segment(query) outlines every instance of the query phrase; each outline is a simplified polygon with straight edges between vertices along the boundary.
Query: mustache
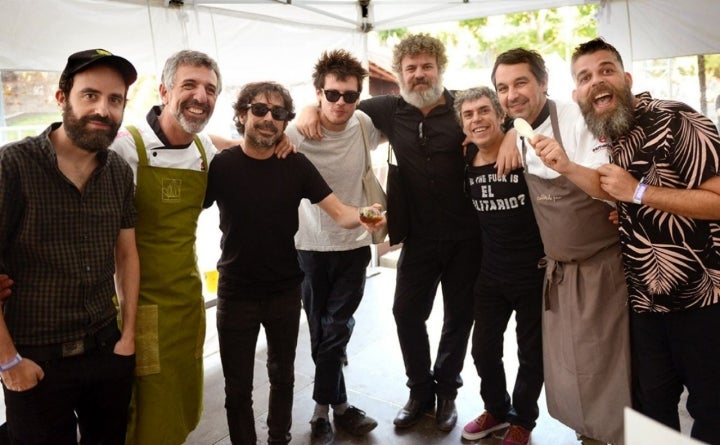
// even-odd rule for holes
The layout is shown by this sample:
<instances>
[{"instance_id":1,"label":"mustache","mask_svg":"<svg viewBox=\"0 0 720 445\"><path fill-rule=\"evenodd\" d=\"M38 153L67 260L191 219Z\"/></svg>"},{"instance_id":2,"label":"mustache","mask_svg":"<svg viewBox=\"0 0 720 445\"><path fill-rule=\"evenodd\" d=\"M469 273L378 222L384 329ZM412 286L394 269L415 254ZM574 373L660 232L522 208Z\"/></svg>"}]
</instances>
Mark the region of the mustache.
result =
<instances>
[{"instance_id":1,"label":"mustache","mask_svg":"<svg viewBox=\"0 0 720 445\"><path fill-rule=\"evenodd\" d=\"M201 102L194 99L190 99L181 103L181 107L184 108L193 107L197 107L202 109L207 112L209 112L210 108L208 104L204 103Z\"/></svg>"},{"instance_id":2,"label":"mustache","mask_svg":"<svg viewBox=\"0 0 720 445\"><path fill-rule=\"evenodd\" d=\"M430 83L427 79L423 78L419 78L421 79L414 79L411 86L424 85L430 85Z\"/></svg>"},{"instance_id":3,"label":"mustache","mask_svg":"<svg viewBox=\"0 0 720 445\"><path fill-rule=\"evenodd\" d=\"M272 132L277 133L278 131L277 127L272 123L260 123L256 125L255 126L256 129L272 131Z\"/></svg>"},{"instance_id":4,"label":"mustache","mask_svg":"<svg viewBox=\"0 0 720 445\"><path fill-rule=\"evenodd\" d=\"M79 119L83 125L92 122L97 122L108 125L113 126L117 124L108 116L102 116L98 114L94 114L92 115L84 116Z\"/></svg>"}]
</instances>

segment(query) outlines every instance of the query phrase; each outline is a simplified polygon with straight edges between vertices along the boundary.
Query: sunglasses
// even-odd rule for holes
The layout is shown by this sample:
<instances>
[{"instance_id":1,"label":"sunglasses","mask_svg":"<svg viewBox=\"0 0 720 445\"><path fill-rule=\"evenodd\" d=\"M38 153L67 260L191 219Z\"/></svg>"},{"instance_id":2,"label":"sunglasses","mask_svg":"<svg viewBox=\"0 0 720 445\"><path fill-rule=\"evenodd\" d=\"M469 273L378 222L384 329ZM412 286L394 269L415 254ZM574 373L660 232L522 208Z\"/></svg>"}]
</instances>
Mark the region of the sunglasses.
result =
<instances>
[{"instance_id":1,"label":"sunglasses","mask_svg":"<svg viewBox=\"0 0 720 445\"><path fill-rule=\"evenodd\" d=\"M263 103L246 104L246 108L251 110L252 114L257 117L264 117L269 111L273 119L280 121L288 121L294 118L295 114L279 106L275 106L271 108L267 105Z\"/></svg>"},{"instance_id":2,"label":"sunglasses","mask_svg":"<svg viewBox=\"0 0 720 445\"><path fill-rule=\"evenodd\" d=\"M323 93L328 101L333 103L338 101L342 97L347 104L354 103L358 100L360 93L355 91L348 91L341 93L336 90L328 90L322 89Z\"/></svg>"}]
</instances>

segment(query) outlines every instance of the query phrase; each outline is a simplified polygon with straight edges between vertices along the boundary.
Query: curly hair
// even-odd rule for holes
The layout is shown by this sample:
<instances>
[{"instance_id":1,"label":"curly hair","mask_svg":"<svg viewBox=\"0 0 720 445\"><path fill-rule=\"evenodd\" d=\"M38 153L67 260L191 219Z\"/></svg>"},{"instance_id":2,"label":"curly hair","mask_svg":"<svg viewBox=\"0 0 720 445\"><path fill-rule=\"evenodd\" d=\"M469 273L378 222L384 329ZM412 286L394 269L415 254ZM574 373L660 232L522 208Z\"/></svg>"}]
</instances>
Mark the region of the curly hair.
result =
<instances>
[{"instance_id":1,"label":"curly hair","mask_svg":"<svg viewBox=\"0 0 720 445\"><path fill-rule=\"evenodd\" d=\"M405 56L413 56L421 54L428 54L436 57L440 75L444 72L448 61L444 44L438 39L427 34L421 33L408 36L398 43L393 50L393 54L392 67L395 73L400 77L402 76L402 61Z\"/></svg>"},{"instance_id":2,"label":"curly hair","mask_svg":"<svg viewBox=\"0 0 720 445\"><path fill-rule=\"evenodd\" d=\"M291 113L290 118L294 117L294 104L291 96L288 90L278 83L269 81L257 82L249 83L243 86L238 94L238 99L233 105L235 126L239 134L244 135L245 125L241 120L239 116L246 116L248 112L248 107L258 95L263 95L268 99L279 96L283 101L285 109Z\"/></svg>"},{"instance_id":3,"label":"curly hair","mask_svg":"<svg viewBox=\"0 0 720 445\"><path fill-rule=\"evenodd\" d=\"M325 79L328 74L332 74L340 81L345 81L348 77L353 77L357 79L358 87L358 92L362 92L362 86L364 78L368 76L368 72L362 65L358 59L353 56L350 52L342 49L338 49L330 51L325 51L315 65L312 77L314 86L318 90L323 88L325 83Z\"/></svg>"},{"instance_id":4,"label":"curly hair","mask_svg":"<svg viewBox=\"0 0 720 445\"><path fill-rule=\"evenodd\" d=\"M516 48L504 52L496 58L491 74L491 79L493 86L497 87L495 75L499 65L515 65L524 63L528 64L533 75L539 83L544 84L548 83L548 72L543 57L537 51L520 48Z\"/></svg>"}]
</instances>

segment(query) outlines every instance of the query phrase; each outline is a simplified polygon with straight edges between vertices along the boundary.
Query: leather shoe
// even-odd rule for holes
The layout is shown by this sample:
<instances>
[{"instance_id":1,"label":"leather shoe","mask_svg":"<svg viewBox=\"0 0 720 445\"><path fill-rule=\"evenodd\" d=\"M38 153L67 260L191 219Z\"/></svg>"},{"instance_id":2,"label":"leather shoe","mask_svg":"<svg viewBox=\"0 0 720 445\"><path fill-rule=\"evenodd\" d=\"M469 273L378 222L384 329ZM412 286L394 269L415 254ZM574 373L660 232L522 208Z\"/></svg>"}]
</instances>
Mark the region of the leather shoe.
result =
<instances>
[{"instance_id":1,"label":"leather shoe","mask_svg":"<svg viewBox=\"0 0 720 445\"><path fill-rule=\"evenodd\" d=\"M393 422L396 427L401 428L409 427L420 421L424 414L431 412L434 406L434 398L429 400L421 400L410 398L402 409L398 413Z\"/></svg>"},{"instance_id":2,"label":"leather shoe","mask_svg":"<svg viewBox=\"0 0 720 445\"><path fill-rule=\"evenodd\" d=\"M452 430L457 421L457 412L454 400L438 399L437 403L436 418L436 424L438 429L446 432Z\"/></svg>"}]
</instances>

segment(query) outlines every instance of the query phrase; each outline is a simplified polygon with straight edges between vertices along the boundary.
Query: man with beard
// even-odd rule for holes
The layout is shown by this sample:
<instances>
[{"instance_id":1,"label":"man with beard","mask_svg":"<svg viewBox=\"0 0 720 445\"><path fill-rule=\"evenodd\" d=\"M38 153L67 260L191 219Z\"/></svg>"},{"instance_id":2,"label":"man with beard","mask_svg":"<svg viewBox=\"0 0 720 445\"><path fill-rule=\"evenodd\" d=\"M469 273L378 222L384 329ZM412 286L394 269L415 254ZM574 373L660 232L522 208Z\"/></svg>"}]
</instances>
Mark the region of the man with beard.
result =
<instances>
[{"instance_id":1,"label":"man with beard","mask_svg":"<svg viewBox=\"0 0 720 445\"><path fill-rule=\"evenodd\" d=\"M209 137L201 132L211 117L222 85L218 64L203 52L184 50L173 54L165 63L159 88L162 106L155 106L148 112L146 121L121 131L111 148L127 160L134 171L137 185L135 199L138 211L137 238L142 274L138 311L136 379L128 432L128 444L180 445L198 424L202 410L203 376L203 347L205 332L205 311L201 280L196 261L195 245L197 222L206 190L208 166L217 151Z\"/></svg>"},{"instance_id":2,"label":"man with beard","mask_svg":"<svg viewBox=\"0 0 720 445\"><path fill-rule=\"evenodd\" d=\"M613 46L599 38L579 45L572 56L572 73L577 87L573 94L590 129L596 137L607 140L611 147L612 163L601 166L597 172L587 176L596 189L595 196L610 196L618 201L621 245L631 311L631 333L640 412L679 431L678 404L684 385L688 390L687 410L693 418L692 437L714 445L720 444L720 360L720 337L714 335L720 315L720 241L717 235L720 231L720 137L712 121L683 103L651 98L649 93L631 94L632 76L625 72L620 54ZM561 172L573 167L560 151L550 149L543 156L547 163Z\"/></svg>"},{"instance_id":3,"label":"man with beard","mask_svg":"<svg viewBox=\"0 0 720 445\"><path fill-rule=\"evenodd\" d=\"M217 266L219 272L217 322L220 353L225 380L226 408L231 442L235 444L255 444L257 440L252 405L252 387L256 344L260 326L264 327L268 349L267 365L270 387L267 423L269 444L288 444L291 439L290 434L294 379L294 363L299 325L301 300L300 285L303 279L294 243L294 236L298 228L298 206L303 198L317 204L340 226L349 229L360 226L358 208L345 205L332 192L318 171L304 155L298 153L281 160L274 156L274 148L282 137L288 121L294 117L292 99L285 88L274 82L249 83L242 88L234 105L236 128L245 137L242 146L236 146L219 153L210 168L205 208L217 202L220 213L221 242L222 254ZM368 231L374 231L385 225L384 215L376 224L361 223Z\"/></svg>"},{"instance_id":4,"label":"man with beard","mask_svg":"<svg viewBox=\"0 0 720 445\"><path fill-rule=\"evenodd\" d=\"M497 56L491 76L501 103L510 118L525 118L537 135L531 142L520 136L508 154L513 155L520 151L534 211L545 249L547 268L543 316L543 347L547 409L552 416L575 430L584 445L607 443L620 444L623 440L623 408L630 405L630 351L626 286L624 281L617 226L608 219L613 206L590 195L595 191L586 178L609 160L608 145L598 141L586 127L577 104L550 100L547 96L548 72L540 53L516 47ZM562 175L545 165L536 152L544 152L551 148L560 151L572 161L573 169L564 170ZM469 430L491 429L496 421L480 417L466 426Z\"/></svg>"},{"instance_id":5,"label":"man with beard","mask_svg":"<svg viewBox=\"0 0 720 445\"><path fill-rule=\"evenodd\" d=\"M60 79L56 98L63 111L63 123L54 123L40 135L0 147L0 273L13 277L12 297L5 302L0 320L0 368L11 444L76 444L78 430L83 443L124 444L135 357L135 316L139 283L139 263L135 240L132 172L125 161L108 149L122 121L129 86L136 80L137 72L130 62L101 49L82 51L70 56ZM120 304L122 326L119 330L115 296Z\"/></svg>"},{"instance_id":6,"label":"man with beard","mask_svg":"<svg viewBox=\"0 0 720 445\"><path fill-rule=\"evenodd\" d=\"M371 117L373 123L388 139L393 149L399 169L402 191L390 187L388 201L393 202L393 196L402 193L405 197L404 209L388 207L388 219L403 212L410 221L398 264L393 311L410 390L409 399L393 421L396 427L405 428L416 424L428 412L432 412L437 397L436 421L437 429L451 431L457 420L455 401L458 389L462 384L461 373L473 320L473 286L480 267L480 229L472 205L463 192L464 163L462 143L465 137L454 115L452 94L443 88L442 75L448 63L444 45L437 39L425 34L409 35L395 46L393 54L393 68L399 79L401 95L378 96L361 101L357 107ZM442 285L444 321L435 363L432 367L426 322L431 312L438 285ZM298 126L306 137L320 138L322 132L314 121ZM399 238L390 220L390 239Z\"/></svg>"},{"instance_id":7,"label":"man with beard","mask_svg":"<svg viewBox=\"0 0 720 445\"><path fill-rule=\"evenodd\" d=\"M303 304L307 317L311 340L311 353L315 366L313 397L316 403L311 422L312 444L332 443L334 432L329 421L329 409L332 404L334 425L354 435L364 435L376 427L378 423L355 406L349 405L343 370L343 357L355 323L353 316L362 299L365 285L366 268L371 258L370 245L372 237L362 237L362 229L346 230L336 224L319 206L303 199L299 209L299 230L295 237L300 266L305 276L301 287ZM304 138L291 123L287 132L290 139L315 166L342 201L354 205L370 204L363 192L363 177L367 168L368 150L375 149L381 138L380 132L375 128L367 115L355 109L367 72L359 61L344 49L324 52L314 67L313 77L325 138L321 141Z\"/></svg>"}]
</instances>

